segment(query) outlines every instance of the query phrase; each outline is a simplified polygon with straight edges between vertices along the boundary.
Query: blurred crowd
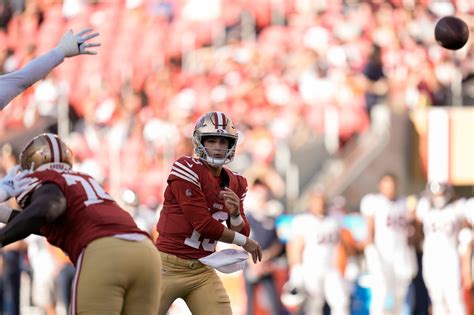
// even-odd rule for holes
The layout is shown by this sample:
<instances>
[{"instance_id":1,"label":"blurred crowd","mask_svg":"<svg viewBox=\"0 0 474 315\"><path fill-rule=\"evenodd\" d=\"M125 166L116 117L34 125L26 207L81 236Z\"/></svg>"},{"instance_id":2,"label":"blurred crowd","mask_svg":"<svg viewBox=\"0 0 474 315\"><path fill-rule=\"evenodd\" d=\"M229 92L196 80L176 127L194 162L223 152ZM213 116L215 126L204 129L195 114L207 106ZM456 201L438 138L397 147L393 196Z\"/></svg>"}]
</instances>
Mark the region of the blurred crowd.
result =
<instances>
[{"instance_id":1,"label":"blurred crowd","mask_svg":"<svg viewBox=\"0 0 474 315\"><path fill-rule=\"evenodd\" d=\"M66 30L90 25L100 32L102 45L97 56L78 57L61 66L50 75L13 101L0 115L0 138L24 132L46 121L60 121L50 127L55 131L67 129L65 138L75 154L75 168L89 173L102 182L111 194L138 211L137 218L150 232L161 203L168 169L175 157L192 153L190 137L195 119L208 110L225 111L237 124L240 130L240 144L232 168L245 174L250 182L265 181L274 199L281 199L285 193L284 177L274 165L279 145L297 148L325 132L328 122L325 113L329 108L338 114L337 132L342 146L370 127L370 110L379 103L387 104L395 111L404 111L427 106L443 106L464 101L455 86L472 78L474 71L473 49L468 47L454 53L443 49L435 43L432 30L439 16L451 14L459 16L472 24L473 4L469 1L397 1L225 0L145 0L97 1L75 0L6 0L0 2L0 74L13 71L50 48ZM17 148L14 143L2 146L0 168L4 171L13 165ZM64 263L60 255L55 257L57 262L48 279L57 278ZM40 306L53 315L57 297L52 297ZM37 240L30 245L21 243L15 251L23 253L36 250ZM19 255L11 266L25 268L25 256ZM57 108L68 111L69 120L66 124ZM9 289L4 286L4 301L15 301L5 297ZM26 259L28 268L35 263ZM292 209L280 210L291 213Z\"/></svg>"}]
</instances>

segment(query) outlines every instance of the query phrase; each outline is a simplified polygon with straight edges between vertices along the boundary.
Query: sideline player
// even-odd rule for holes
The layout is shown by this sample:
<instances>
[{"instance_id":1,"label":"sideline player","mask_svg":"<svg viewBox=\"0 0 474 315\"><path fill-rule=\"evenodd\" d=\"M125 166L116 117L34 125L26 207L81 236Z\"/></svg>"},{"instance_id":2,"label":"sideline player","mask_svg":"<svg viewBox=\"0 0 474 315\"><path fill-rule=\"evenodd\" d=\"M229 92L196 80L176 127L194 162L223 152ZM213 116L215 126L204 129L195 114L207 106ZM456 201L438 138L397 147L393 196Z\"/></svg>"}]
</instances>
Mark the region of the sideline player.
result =
<instances>
[{"instance_id":1,"label":"sideline player","mask_svg":"<svg viewBox=\"0 0 474 315\"><path fill-rule=\"evenodd\" d=\"M446 183L432 182L427 185L426 194L419 200L416 211L417 221L422 224L424 237L423 246L423 278L429 293L432 304L432 315L462 315L466 313L463 297L461 280L463 275L461 267L461 248L470 246L472 226L465 230L469 238L461 237L461 229L470 225L468 218L473 218L473 209L474 199L455 199L452 187Z\"/></svg>"},{"instance_id":2,"label":"sideline player","mask_svg":"<svg viewBox=\"0 0 474 315\"><path fill-rule=\"evenodd\" d=\"M344 235L345 231L340 227L338 222L328 214L326 199L321 192L313 191L309 197L309 212L296 216L291 226L290 238L287 245L287 252L290 271L290 277L289 282L292 286L304 289L307 295L305 306L305 314L322 315L325 299L331 308L331 314L340 315L349 315L349 292L343 276L344 271L339 269L338 259L342 252L348 253L348 244Z\"/></svg>"},{"instance_id":3,"label":"sideline player","mask_svg":"<svg viewBox=\"0 0 474 315\"><path fill-rule=\"evenodd\" d=\"M33 234L44 235L49 243L58 247L66 253L76 268L71 303L72 314L137 314L156 315L158 311L161 261L159 255L148 234L138 228L129 214L118 206L115 202L91 176L72 170L72 152L60 138L52 134L42 134L32 139L24 148L20 155L20 162L23 170L33 170L27 177L34 180L29 185L30 189L20 194L17 199L23 210L15 210L4 207L0 209L3 217L8 217L8 223L0 232L0 245L4 246Z\"/></svg>"},{"instance_id":4,"label":"sideline player","mask_svg":"<svg viewBox=\"0 0 474 315\"><path fill-rule=\"evenodd\" d=\"M247 182L245 178L222 166L232 161L234 157L238 135L232 120L222 112L208 112L197 121L193 134L193 142L196 158L184 156L178 159L172 166L164 196L165 200L157 226L159 235L156 241L156 245L161 254L163 264L160 315L165 315L173 301L179 298L183 298L193 315L219 315L232 314L229 297L219 277L214 269L198 260L214 253L218 241L239 245L252 256L254 263L261 260L262 252L258 243L248 237L250 228L244 213L242 203L247 191ZM226 222L226 228L221 222Z\"/></svg>"},{"instance_id":5,"label":"sideline player","mask_svg":"<svg viewBox=\"0 0 474 315\"><path fill-rule=\"evenodd\" d=\"M88 48L100 46L100 43L89 43L88 40L97 37L98 33L90 33L93 29L85 29L74 35L71 31L66 32L62 37L56 47L45 54L32 60L21 69L0 76L0 110L7 106L11 100L37 81L45 77L49 72L62 63L65 57L71 57L82 54L89 54L94 55L98 52L88 50Z\"/></svg>"},{"instance_id":6,"label":"sideline player","mask_svg":"<svg viewBox=\"0 0 474 315\"><path fill-rule=\"evenodd\" d=\"M371 287L372 298L370 308L370 315L392 314L397 315L404 314L406 310L406 299L410 283L417 272L416 254L411 242L410 228L413 221L409 211L407 198L398 196L398 180L394 174L386 173L379 180L378 187L379 193L365 195L361 201L360 210L367 220L368 230L368 240L364 250L368 271L372 278Z\"/></svg>"}]
</instances>

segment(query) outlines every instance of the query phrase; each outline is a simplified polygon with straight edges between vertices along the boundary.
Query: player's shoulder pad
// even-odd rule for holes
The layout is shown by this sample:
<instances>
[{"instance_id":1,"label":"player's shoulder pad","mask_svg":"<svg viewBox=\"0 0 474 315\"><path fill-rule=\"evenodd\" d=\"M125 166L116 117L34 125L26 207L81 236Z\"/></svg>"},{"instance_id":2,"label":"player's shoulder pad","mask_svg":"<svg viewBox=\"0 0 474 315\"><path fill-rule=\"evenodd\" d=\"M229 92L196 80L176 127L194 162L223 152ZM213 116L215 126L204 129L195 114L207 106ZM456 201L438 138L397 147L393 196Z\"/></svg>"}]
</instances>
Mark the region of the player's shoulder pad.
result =
<instances>
[{"instance_id":1,"label":"player's shoulder pad","mask_svg":"<svg viewBox=\"0 0 474 315\"><path fill-rule=\"evenodd\" d=\"M247 180L243 175L236 171L232 170L228 168L225 168L225 169L228 173L229 174L234 177L239 181L239 183L247 185Z\"/></svg>"},{"instance_id":2,"label":"player's shoulder pad","mask_svg":"<svg viewBox=\"0 0 474 315\"><path fill-rule=\"evenodd\" d=\"M245 197L248 189L248 183L246 178L238 172L232 170L228 168L225 168L225 169L230 176L234 178L234 179L238 184L240 191L238 194L240 195L242 201Z\"/></svg>"},{"instance_id":3,"label":"player's shoulder pad","mask_svg":"<svg viewBox=\"0 0 474 315\"><path fill-rule=\"evenodd\" d=\"M201 187L200 182L200 174L205 166L204 166L202 162L197 159L187 156L181 157L173 163L168 181L178 180L182 180L190 182L194 184L200 188Z\"/></svg>"},{"instance_id":4,"label":"player's shoulder pad","mask_svg":"<svg viewBox=\"0 0 474 315\"><path fill-rule=\"evenodd\" d=\"M374 208L376 208L378 204L380 199L377 194L370 193L364 196L363 196L360 202L360 212L364 215L372 216L373 215L375 210Z\"/></svg>"}]
</instances>

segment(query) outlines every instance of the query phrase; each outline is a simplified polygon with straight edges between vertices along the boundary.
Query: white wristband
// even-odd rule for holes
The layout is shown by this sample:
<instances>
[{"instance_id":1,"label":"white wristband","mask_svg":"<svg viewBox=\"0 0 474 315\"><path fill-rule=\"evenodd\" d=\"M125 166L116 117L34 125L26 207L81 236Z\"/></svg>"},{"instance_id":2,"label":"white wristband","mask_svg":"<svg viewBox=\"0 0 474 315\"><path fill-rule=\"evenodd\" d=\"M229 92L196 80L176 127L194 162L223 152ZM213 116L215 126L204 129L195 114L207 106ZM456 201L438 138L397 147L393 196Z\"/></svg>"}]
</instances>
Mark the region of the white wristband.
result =
<instances>
[{"instance_id":1,"label":"white wristband","mask_svg":"<svg viewBox=\"0 0 474 315\"><path fill-rule=\"evenodd\" d=\"M2 204L1 206L0 204L0 222L3 223L8 223L8 221L13 210L13 209L6 206Z\"/></svg>"},{"instance_id":2,"label":"white wristband","mask_svg":"<svg viewBox=\"0 0 474 315\"><path fill-rule=\"evenodd\" d=\"M231 225L236 226L242 225L243 221L242 217L239 212L239 215L236 217L231 216L230 221Z\"/></svg>"},{"instance_id":3,"label":"white wristband","mask_svg":"<svg viewBox=\"0 0 474 315\"><path fill-rule=\"evenodd\" d=\"M244 246L245 245L247 241L247 237L244 235L237 232L234 232L234 238L232 242L232 243L240 246Z\"/></svg>"}]
</instances>

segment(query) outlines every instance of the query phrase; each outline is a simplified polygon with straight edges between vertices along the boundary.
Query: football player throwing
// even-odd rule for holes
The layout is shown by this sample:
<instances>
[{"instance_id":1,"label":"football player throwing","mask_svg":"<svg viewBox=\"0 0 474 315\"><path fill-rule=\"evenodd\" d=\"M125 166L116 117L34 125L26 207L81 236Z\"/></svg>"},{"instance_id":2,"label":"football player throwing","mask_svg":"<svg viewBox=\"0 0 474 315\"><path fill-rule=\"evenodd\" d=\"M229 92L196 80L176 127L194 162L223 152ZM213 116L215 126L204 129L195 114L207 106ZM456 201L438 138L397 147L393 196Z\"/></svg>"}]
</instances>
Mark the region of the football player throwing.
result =
<instances>
[{"instance_id":1,"label":"football player throwing","mask_svg":"<svg viewBox=\"0 0 474 315\"><path fill-rule=\"evenodd\" d=\"M207 257L215 252L217 241L239 245L250 254L254 262L261 261L262 252L258 243L248 237L250 228L244 213L243 201L247 191L247 182L245 178L223 166L233 160L238 137L237 131L231 119L222 112L210 112L200 117L195 126L192 139L196 157L183 156L174 162L167 180L168 184L164 194L165 201L157 225L159 235L156 241L156 245L161 254L163 264L160 315L165 315L173 301L179 298L183 299L193 314L212 315L232 314L229 297L215 269L199 260Z\"/></svg>"}]
</instances>

